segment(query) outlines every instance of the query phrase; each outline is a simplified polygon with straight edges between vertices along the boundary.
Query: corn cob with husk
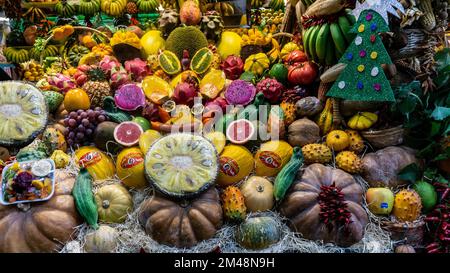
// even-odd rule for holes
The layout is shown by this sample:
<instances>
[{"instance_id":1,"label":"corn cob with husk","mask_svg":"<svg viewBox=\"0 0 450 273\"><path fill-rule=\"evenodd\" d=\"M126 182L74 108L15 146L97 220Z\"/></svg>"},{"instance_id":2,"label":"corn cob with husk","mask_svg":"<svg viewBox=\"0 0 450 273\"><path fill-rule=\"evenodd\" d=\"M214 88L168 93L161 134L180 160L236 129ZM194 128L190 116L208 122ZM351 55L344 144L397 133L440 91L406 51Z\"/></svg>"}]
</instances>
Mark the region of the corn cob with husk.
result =
<instances>
[{"instance_id":1,"label":"corn cob with husk","mask_svg":"<svg viewBox=\"0 0 450 273\"><path fill-rule=\"evenodd\" d=\"M418 1L417 6L423 13L422 17L418 20L424 28L425 30L430 31L436 27L436 20L431 3L432 0L422 0Z\"/></svg>"}]
</instances>

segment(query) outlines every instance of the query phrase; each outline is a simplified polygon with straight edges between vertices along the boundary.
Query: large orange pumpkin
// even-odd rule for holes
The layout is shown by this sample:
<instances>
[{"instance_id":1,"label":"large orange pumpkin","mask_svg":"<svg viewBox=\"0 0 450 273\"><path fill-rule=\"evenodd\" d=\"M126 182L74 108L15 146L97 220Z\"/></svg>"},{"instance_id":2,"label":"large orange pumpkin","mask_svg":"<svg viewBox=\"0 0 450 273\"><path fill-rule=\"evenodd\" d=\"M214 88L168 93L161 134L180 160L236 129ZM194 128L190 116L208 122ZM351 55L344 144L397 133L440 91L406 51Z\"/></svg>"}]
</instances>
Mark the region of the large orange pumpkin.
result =
<instances>
[{"instance_id":1,"label":"large orange pumpkin","mask_svg":"<svg viewBox=\"0 0 450 273\"><path fill-rule=\"evenodd\" d=\"M356 182L353 176L341 170L325 166L321 164L312 164L306 168L301 178L294 183L282 204L280 208L281 214L290 220L291 229L300 233L307 239L334 243L339 246L347 247L359 242L363 237L368 218L367 214L362 206L363 190L361 186Z\"/></svg>"},{"instance_id":2,"label":"large orange pumpkin","mask_svg":"<svg viewBox=\"0 0 450 273\"><path fill-rule=\"evenodd\" d=\"M75 207L74 199L71 194L71 192L76 178L58 169L55 174L56 184L54 196L49 201L42 202L30 203L30 207L28 210L20 209L14 205L6 206L0 205L0 253L17 252L15 253L32 252L51 252L60 250L64 243L70 240L75 234L75 227L82 223L81 219L78 214Z\"/></svg>"}]
</instances>

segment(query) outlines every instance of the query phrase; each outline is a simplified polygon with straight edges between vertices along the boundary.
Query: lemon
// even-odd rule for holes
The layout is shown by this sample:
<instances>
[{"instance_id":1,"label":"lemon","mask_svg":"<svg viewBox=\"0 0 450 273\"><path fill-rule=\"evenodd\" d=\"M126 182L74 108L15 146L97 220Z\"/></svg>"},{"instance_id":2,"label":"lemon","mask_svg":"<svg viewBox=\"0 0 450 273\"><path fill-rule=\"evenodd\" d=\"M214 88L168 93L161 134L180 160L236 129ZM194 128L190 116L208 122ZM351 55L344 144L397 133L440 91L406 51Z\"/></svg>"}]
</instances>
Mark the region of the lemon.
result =
<instances>
[{"instance_id":1,"label":"lemon","mask_svg":"<svg viewBox=\"0 0 450 273\"><path fill-rule=\"evenodd\" d=\"M156 30L151 30L144 34L140 41L144 52L145 52L146 56L147 57L154 54L158 54L158 53L160 49L164 49L165 45L165 41L162 37L161 32Z\"/></svg>"},{"instance_id":2,"label":"lemon","mask_svg":"<svg viewBox=\"0 0 450 273\"><path fill-rule=\"evenodd\" d=\"M233 55L240 56L241 48L241 43L242 39L237 33L229 31L224 31L223 33L222 31L221 39L217 49L222 59L226 59L228 56Z\"/></svg>"},{"instance_id":3,"label":"lemon","mask_svg":"<svg viewBox=\"0 0 450 273\"><path fill-rule=\"evenodd\" d=\"M209 132L211 133L207 133L204 137L212 142L216 149L219 155L222 152L226 144L226 137L223 133L219 132Z\"/></svg>"}]
</instances>

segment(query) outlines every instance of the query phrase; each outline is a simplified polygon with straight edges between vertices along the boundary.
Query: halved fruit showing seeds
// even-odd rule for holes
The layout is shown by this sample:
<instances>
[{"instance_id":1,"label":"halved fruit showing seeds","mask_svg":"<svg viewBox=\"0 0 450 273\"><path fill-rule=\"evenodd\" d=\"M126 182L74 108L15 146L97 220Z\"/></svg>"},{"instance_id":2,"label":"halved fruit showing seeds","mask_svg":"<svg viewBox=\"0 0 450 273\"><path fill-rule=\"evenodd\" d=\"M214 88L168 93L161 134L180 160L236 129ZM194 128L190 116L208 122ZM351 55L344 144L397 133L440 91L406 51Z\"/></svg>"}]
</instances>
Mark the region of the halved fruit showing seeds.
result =
<instances>
[{"instance_id":1,"label":"halved fruit showing seeds","mask_svg":"<svg viewBox=\"0 0 450 273\"><path fill-rule=\"evenodd\" d=\"M214 183L218 173L218 157L217 152L213 144L202 136L186 133L176 133L165 136L154 142L146 154L145 163L145 169L147 177L153 184L157 190L171 197L184 198L193 197L207 189Z\"/></svg>"},{"instance_id":2,"label":"halved fruit showing seeds","mask_svg":"<svg viewBox=\"0 0 450 273\"><path fill-rule=\"evenodd\" d=\"M123 122L114 128L114 137L117 142L122 145L128 147L130 147L138 144L140 136L144 133L142 128L138 123L134 122Z\"/></svg>"},{"instance_id":3,"label":"halved fruit showing seeds","mask_svg":"<svg viewBox=\"0 0 450 273\"><path fill-rule=\"evenodd\" d=\"M255 127L251 121L244 119L240 119L235 121L234 121L227 127L226 134L228 141L229 139L232 143L241 145L246 143L254 138L256 132Z\"/></svg>"},{"instance_id":4,"label":"halved fruit showing seeds","mask_svg":"<svg viewBox=\"0 0 450 273\"><path fill-rule=\"evenodd\" d=\"M0 82L0 146L12 147L12 146L20 148L29 144L44 130L48 119L48 110L44 95L34 86L17 81Z\"/></svg>"}]
</instances>

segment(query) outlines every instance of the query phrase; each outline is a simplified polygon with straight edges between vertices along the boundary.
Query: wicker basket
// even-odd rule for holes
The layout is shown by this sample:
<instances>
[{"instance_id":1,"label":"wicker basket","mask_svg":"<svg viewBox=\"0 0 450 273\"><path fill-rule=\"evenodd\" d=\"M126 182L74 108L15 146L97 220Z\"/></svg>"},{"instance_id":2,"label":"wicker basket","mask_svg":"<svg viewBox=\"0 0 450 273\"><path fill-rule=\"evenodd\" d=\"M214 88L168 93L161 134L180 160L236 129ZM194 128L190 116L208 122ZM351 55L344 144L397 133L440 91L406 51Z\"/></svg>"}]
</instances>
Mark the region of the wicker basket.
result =
<instances>
[{"instance_id":1,"label":"wicker basket","mask_svg":"<svg viewBox=\"0 0 450 273\"><path fill-rule=\"evenodd\" d=\"M389 146L393 146L398 145L403 143L404 136L404 132L405 132L404 128L400 124L400 126L382 130L374 131L373 130L360 132L365 139L367 139L372 146L379 149L384 148Z\"/></svg>"},{"instance_id":2,"label":"wicker basket","mask_svg":"<svg viewBox=\"0 0 450 273\"><path fill-rule=\"evenodd\" d=\"M391 239L395 241L402 241L402 244L407 244L411 245L416 248L423 246L423 242L425 227L425 222L422 220L418 220L414 222L405 222L403 223L387 221L383 221L381 224L383 229L384 229L391 233Z\"/></svg>"}]
</instances>

